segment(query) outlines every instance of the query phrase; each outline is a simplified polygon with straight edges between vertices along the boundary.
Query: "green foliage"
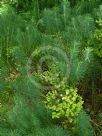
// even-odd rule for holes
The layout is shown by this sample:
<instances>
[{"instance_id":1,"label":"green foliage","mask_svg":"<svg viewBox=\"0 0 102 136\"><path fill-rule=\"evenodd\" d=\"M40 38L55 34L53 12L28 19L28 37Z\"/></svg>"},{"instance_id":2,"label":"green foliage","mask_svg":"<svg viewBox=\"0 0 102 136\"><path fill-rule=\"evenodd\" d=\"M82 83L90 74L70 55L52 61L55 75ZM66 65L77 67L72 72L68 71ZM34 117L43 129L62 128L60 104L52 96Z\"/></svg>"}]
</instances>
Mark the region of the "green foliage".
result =
<instances>
[{"instance_id":1,"label":"green foliage","mask_svg":"<svg viewBox=\"0 0 102 136\"><path fill-rule=\"evenodd\" d=\"M45 131L44 128L38 136L49 136L47 135L52 136L70 136L70 134L62 129L60 128L55 127L53 128L47 128Z\"/></svg>"},{"instance_id":2,"label":"green foliage","mask_svg":"<svg viewBox=\"0 0 102 136\"><path fill-rule=\"evenodd\" d=\"M20 130L25 132L27 130L35 129L35 127L37 128L41 127L39 125L39 120L35 117L34 113L30 111L30 107L29 109L27 105L25 102L24 98L23 98L20 96L16 96L14 99L15 105L12 110L8 112L8 120L11 124L12 127L16 127L17 129L22 129ZM20 128L19 127L20 125Z\"/></svg>"},{"instance_id":3,"label":"green foliage","mask_svg":"<svg viewBox=\"0 0 102 136\"><path fill-rule=\"evenodd\" d=\"M2 102L3 104L8 102L10 94L10 92L8 91L4 91L3 89L3 93L1 90L0 93L0 102L2 107Z\"/></svg>"},{"instance_id":4,"label":"green foliage","mask_svg":"<svg viewBox=\"0 0 102 136\"><path fill-rule=\"evenodd\" d=\"M100 57L102 57L102 41L101 43L102 39L102 20L98 20L100 21L96 21L98 25L98 27L95 32L95 37L97 41L98 45L98 46L95 50L96 54Z\"/></svg>"},{"instance_id":5,"label":"green foliage","mask_svg":"<svg viewBox=\"0 0 102 136\"><path fill-rule=\"evenodd\" d=\"M101 29L102 25L100 21L96 23L95 20L101 20L102 12L102 6L100 5L101 1L99 0L85 0L70 1L66 0L61 1L50 0L44 1L46 0L16 0L12 1L7 0L0 2L0 72L0 135L3 136L47 136L68 136L70 135L67 131L70 129L72 135L74 135L73 130L71 123L74 124L75 136L93 136L93 131L92 127L90 123L90 119L85 112L78 113L82 110L83 101L81 96L79 96L78 92L87 91L87 97L92 90L92 86L93 80L96 80L96 76L101 74L99 66L101 55L101 40L102 36ZM39 89L32 83L29 74L33 77L32 80L37 80L42 86L46 86L49 88L45 89L41 88ZM38 66L41 60L47 56L51 60L45 60L43 64L41 70ZM31 65L28 73L27 68L28 59L32 59ZM97 89L98 91L100 88L97 84L100 80L99 77L96 83ZM63 125L67 130L61 128ZM45 101L46 105L46 109L43 102ZM67 56L67 61L63 58ZM94 47L99 44L99 47ZM60 54L63 52L64 56ZM15 11L11 8L14 7ZM45 50L40 50L42 48ZM85 100L87 98L84 96ZM68 74L66 71L67 68ZM75 127L75 123L77 124ZM94 50L96 53L95 55ZM69 77L66 79L64 78Z\"/></svg>"},{"instance_id":6,"label":"green foliage","mask_svg":"<svg viewBox=\"0 0 102 136\"><path fill-rule=\"evenodd\" d=\"M79 132L79 135L77 136L93 136L94 135L94 131L91 124L91 120L89 116L83 111L79 113L81 114L78 115L77 122L77 128Z\"/></svg>"},{"instance_id":7,"label":"green foliage","mask_svg":"<svg viewBox=\"0 0 102 136\"><path fill-rule=\"evenodd\" d=\"M68 122L72 123L73 122L75 123L76 120L75 120L79 112L81 111L83 102L81 97L77 94L77 89L69 88L67 86L63 85L64 86L61 86L57 88L57 86L55 87L59 90L52 90L52 91L47 93L45 100L45 102L47 109L51 110L52 114L52 118L54 119L58 119L63 118L63 121L65 118Z\"/></svg>"},{"instance_id":8,"label":"green foliage","mask_svg":"<svg viewBox=\"0 0 102 136\"><path fill-rule=\"evenodd\" d=\"M17 136L15 135L20 136L27 135L31 136L33 135L38 136L36 135L42 136L40 135L44 136L49 134L52 136L57 135L55 136L64 135L68 135L68 133L60 128L54 126L52 123L53 122L51 118L49 113L46 110L43 103L41 102L40 97L35 95L36 94L35 91L34 86L32 87L33 86L29 83L25 81L21 83L23 85L24 83L24 86L21 87L20 83L19 85L19 81L15 81L17 82L17 87L15 83L13 86L16 92L14 96L13 95L13 100L11 105L10 107L5 113L4 123L6 123L6 125L4 125L0 126L0 133L2 136L5 135L5 136L8 134L12 136L12 135ZM23 79L20 78L20 82L25 79L23 75ZM53 133L49 133L52 131L53 129ZM9 123L9 127L8 129L8 125ZM26 88L25 85L27 85ZM1 117L0 120L1 122ZM24 89L24 88L25 87L25 90ZM31 92L31 96L30 94ZM0 112L1 114L1 110ZM49 125L49 129L48 127ZM57 131L58 130L60 131Z\"/></svg>"}]
</instances>

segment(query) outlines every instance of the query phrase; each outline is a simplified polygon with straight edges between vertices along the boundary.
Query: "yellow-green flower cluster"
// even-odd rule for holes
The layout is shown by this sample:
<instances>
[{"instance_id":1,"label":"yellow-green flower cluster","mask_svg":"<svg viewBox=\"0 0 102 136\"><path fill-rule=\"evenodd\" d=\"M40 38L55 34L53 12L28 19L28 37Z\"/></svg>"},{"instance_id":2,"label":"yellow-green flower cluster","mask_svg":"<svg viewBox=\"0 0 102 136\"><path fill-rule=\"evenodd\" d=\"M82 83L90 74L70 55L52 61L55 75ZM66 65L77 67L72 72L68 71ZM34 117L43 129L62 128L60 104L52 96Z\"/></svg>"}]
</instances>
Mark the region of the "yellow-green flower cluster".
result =
<instances>
[{"instance_id":1,"label":"yellow-green flower cluster","mask_svg":"<svg viewBox=\"0 0 102 136\"><path fill-rule=\"evenodd\" d=\"M82 110L83 100L82 102L82 97L78 95L77 90L78 89L68 88L64 89L66 90L62 90L62 93L60 90L60 92L56 90L51 91L53 92L48 92L47 96L46 94L46 99L45 104L46 102L46 106L50 111L51 109L52 114L52 118L55 119L63 118L66 119L64 118L69 119L67 120L71 123L75 121L75 119L80 111Z\"/></svg>"}]
</instances>

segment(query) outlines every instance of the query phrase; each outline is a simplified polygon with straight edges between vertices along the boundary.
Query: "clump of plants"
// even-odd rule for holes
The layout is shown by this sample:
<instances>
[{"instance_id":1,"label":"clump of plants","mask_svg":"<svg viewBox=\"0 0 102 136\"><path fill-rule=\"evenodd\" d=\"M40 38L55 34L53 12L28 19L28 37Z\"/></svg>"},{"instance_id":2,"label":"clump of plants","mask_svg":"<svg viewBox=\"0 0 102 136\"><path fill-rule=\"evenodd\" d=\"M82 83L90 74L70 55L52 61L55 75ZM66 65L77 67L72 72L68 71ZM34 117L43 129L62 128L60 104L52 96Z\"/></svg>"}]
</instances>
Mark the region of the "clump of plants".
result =
<instances>
[{"instance_id":1,"label":"clump of plants","mask_svg":"<svg viewBox=\"0 0 102 136\"><path fill-rule=\"evenodd\" d=\"M70 124L74 125L76 123L76 119L78 115L81 111L83 108L83 102L82 98L78 93L78 89L74 87L69 86L66 77L63 72L63 70L60 70L60 62L58 62L55 64L52 62L46 62L47 66L47 68L44 72L43 70L41 71L35 72L34 76L38 78L39 79L38 83L39 82L45 91L43 91L44 100L43 98L43 100L45 104L47 110L51 112L52 119L55 120L59 121L62 126L68 128L69 123ZM61 64L63 64L62 69L65 69L64 64L62 61Z\"/></svg>"},{"instance_id":2,"label":"clump of plants","mask_svg":"<svg viewBox=\"0 0 102 136\"><path fill-rule=\"evenodd\" d=\"M57 91L57 89L47 93L46 97L45 102L47 109L49 109L50 110L52 114L52 118L55 119L63 119L65 122L70 123L75 123L76 119L76 118L81 110L82 110L83 101L81 96L78 95L76 87L75 89L70 87L68 87L65 85L62 86L60 86L60 87ZM64 123L63 120L62 123Z\"/></svg>"},{"instance_id":3,"label":"clump of plants","mask_svg":"<svg viewBox=\"0 0 102 136\"><path fill-rule=\"evenodd\" d=\"M52 64L51 66L50 64L50 69L48 70L37 73L35 75L39 77L40 81L39 81L45 89L48 89L42 94L46 97L44 97L44 102L47 109L48 110L51 112L52 119L55 120L59 120L61 121L61 125L63 125L63 127L68 127L68 124L74 124L76 123L76 119L78 115L81 111L83 108L83 102L82 98L78 93L78 92L77 88L71 87L66 84L68 84L66 80L66 82L64 82L64 78L62 72L61 74L61 70L59 73L58 65L56 64L57 65ZM46 82L46 87L45 85Z\"/></svg>"}]
</instances>

